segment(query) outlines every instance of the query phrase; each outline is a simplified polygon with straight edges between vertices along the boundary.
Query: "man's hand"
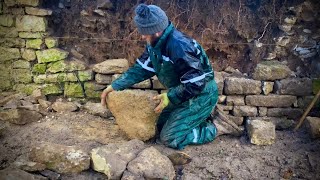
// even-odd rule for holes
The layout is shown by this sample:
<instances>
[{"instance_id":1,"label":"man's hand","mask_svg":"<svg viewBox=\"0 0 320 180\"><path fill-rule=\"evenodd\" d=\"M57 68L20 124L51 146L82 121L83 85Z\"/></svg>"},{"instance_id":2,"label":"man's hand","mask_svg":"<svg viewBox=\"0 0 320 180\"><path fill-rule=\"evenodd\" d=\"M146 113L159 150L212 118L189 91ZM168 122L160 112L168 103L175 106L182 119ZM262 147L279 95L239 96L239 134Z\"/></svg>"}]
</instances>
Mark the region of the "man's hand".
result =
<instances>
[{"instance_id":1,"label":"man's hand","mask_svg":"<svg viewBox=\"0 0 320 180\"><path fill-rule=\"evenodd\" d=\"M158 95L153 98L153 100L160 100L160 101L159 105L153 110L157 113L161 113L164 108L167 107L170 101L167 95L167 93L163 93L159 95Z\"/></svg>"},{"instance_id":2,"label":"man's hand","mask_svg":"<svg viewBox=\"0 0 320 180\"><path fill-rule=\"evenodd\" d=\"M106 98L109 93L115 90L113 88L110 84L106 89L104 89L101 95L101 105L104 107L106 107Z\"/></svg>"}]
</instances>

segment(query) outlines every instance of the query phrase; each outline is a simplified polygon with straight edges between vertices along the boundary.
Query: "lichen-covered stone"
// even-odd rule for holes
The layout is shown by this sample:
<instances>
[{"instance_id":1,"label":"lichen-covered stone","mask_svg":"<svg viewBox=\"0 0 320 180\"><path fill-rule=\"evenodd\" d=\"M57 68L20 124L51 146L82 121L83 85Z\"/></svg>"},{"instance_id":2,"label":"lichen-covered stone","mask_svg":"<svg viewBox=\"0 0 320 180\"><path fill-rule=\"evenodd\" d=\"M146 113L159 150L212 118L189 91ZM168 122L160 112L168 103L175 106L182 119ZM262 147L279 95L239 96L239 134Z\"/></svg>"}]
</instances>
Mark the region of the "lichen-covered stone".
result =
<instances>
[{"instance_id":1,"label":"lichen-covered stone","mask_svg":"<svg viewBox=\"0 0 320 180\"><path fill-rule=\"evenodd\" d=\"M38 6L39 4L39 0L4 0L5 4L9 7L17 5L30 6Z\"/></svg>"},{"instance_id":2,"label":"lichen-covered stone","mask_svg":"<svg viewBox=\"0 0 320 180\"><path fill-rule=\"evenodd\" d=\"M14 16L10 15L0 15L0 25L2 26L9 27L13 26L14 22Z\"/></svg>"},{"instance_id":3,"label":"lichen-covered stone","mask_svg":"<svg viewBox=\"0 0 320 180\"><path fill-rule=\"evenodd\" d=\"M35 73L44 74L46 71L46 64L35 64L33 67L32 72Z\"/></svg>"},{"instance_id":4,"label":"lichen-covered stone","mask_svg":"<svg viewBox=\"0 0 320 180\"><path fill-rule=\"evenodd\" d=\"M46 82L47 76L48 75L42 74L38 75L34 75L33 80L34 82L38 84L42 84Z\"/></svg>"},{"instance_id":5,"label":"lichen-covered stone","mask_svg":"<svg viewBox=\"0 0 320 180\"><path fill-rule=\"evenodd\" d=\"M6 47L18 47L22 48L25 47L26 43L24 39L18 38L0 38L0 42L1 46Z\"/></svg>"},{"instance_id":6,"label":"lichen-covered stone","mask_svg":"<svg viewBox=\"0 0 320 180\"><path fill-rule=\"evenodd\" d=\"M261 80L270 81L287 78L290 75L291 71L287 66L278 61L265 61L260 63L259 63L255 69L253 74L253 78L257 80Z\"/></svg>"},{"instance_id":7,"label":"lichen-covered stone","mask_svg":"<svg viewBox=\"0 0 320 180\"><path fill-rule=\"evenodd\" d=\"M66 62L63 60L54 62L48 64L48 67L47 72L54 73L66 71L68 67L66 66L68 66Z\"/></svg>"},{"instance_id":8,"label":"lichen-covered stone","mask_svg":"<svg viewBox=\"0 0 320 180\"><path fill-rule=\"evenodd\" d=\"M42 88L41 90L44 95L58 94L62 94L63 91L62 90L63 86L62 88L61 85L55 84L45 84Z\"/></svg>"},{"instance_id":9,"label":"lichen-covered stone","mask_svg":"<svg viewBox=\"0 0 320 180\"><path fill-rule=\"evenodd\" d=\"M63 82L74 82L78 81L78 79L74 73L58 73L54 74L48 74L46 80L46 82L50 83Z\"/></svg>"},{"instance_id":10,"label":"lichen-covered stone","mask_svg":"<svg viewBox=\"0 0 320 180\"><path fill-rule=\"evenodd\" d=\"M4 37L9 38L13 38L18 37L18 32L15 27L4 27L0 26L0 37L2 38Z\"/></svg>"},{"instance_id":11,"label":"lichen-covered stone","mask_svg":"<svg viewBox=\"0 0 320 180\"><path fill-rule=\"evenodd\" d=\"M26 48L35 49L41 49L41 48L43 41L42 43L42 39L28 39L26 42Z\"/></svg>"},{"instance_id":12,"label":"lichen-covered stone","mask_svg":"<svg viewBox=\"0 0 320 180\"><path fill-rule=\"evenodd\" d=\"M248 131L248 135L252 144L261 145L270 145L274 143L275 141L276 134L275 133L275 125L271 122L264 121L258 120L249 120L248 123L247 127Z\"/></svg>"},{"instance_id":13,"label":"lichen-covered stone","mask_svg":"<svg viewBox=\"0 0 320 180\"><path fill-rule=\"evenodd\" d=\"M42 32L19 32L19 36L20 38L33 39L37 39L45 37L47 34L48 33Z\"/></svg>"},{"instance_id":14,"label":"lichen-covered stone","mask_svg":"<svg viewBox=\"0 0 320 180\"><path fill-rule=\"evenodd\" d=\"M0 63L8 60L17 59L21 58L21 55L19 49L15 48L8 48L0 47Z\"/></svg>"},{"instance_id":15,"label":"lichen-covered stone","mask_svg":"<svg viewBox=\"0 0 320 180\"><path fill-rule=\"evenodd\" d=\"M100 99L100 96L102 92L106 87L105 85L101 85L97 84L94 82L85 82L84 85L85 90L86 94L87 97L89 98L96 99Z\"/></svg>"},{"instance_id":16,"label":"lichen-covered stone","mask_svg":"<svg viewBox=\"0 0 320 180\"><path fill-rule=\"evenodd\" d=\"M91 70L88 70L84 71L78 71L78 74L79 80L83 82L84 81L89 81L93 79L93 71Z\"/></svg>"},{"instance_id":17,"label":"lichen-covered stone","mask_svg":"<svg viewBox=\"0 0 320 180\"><path fill-rule=\"evenodd\" d=\"M68 62L68 66L67 70L70 71L81 71L86 69L86 67L85 63L79 60L73 60Z\"/></svg>"},{"instance_id":18,"label":"lichen-covered stone","mask_svg":"<svg viewBox=\"0 0 320 180\"><path fill-rule=\"evenodd\" d=\"M64 92L64 96L69 97L84 97L83 89L82 88L81 84L77 83L65 83Z\"/></svg>"},{"instance_id":19,"label":"lichen-covered stone","mask_svg":"<svg viewBox=\"0 0 320 180\"><path fill-rule=\"evenodd\" d=\"M24 16L17 16L16 19L16 27L18 31L23 31L40 32L45 32L47 28L47 21L44 17L40 17L34 16L26 15Z\"/></svg>"},{"instance_id":20,"label":"lichen-covered stone","mask_svg":"<svg viewBox=\"0 0 320 180\"><path fill-rule=\"evenodd\" d=\"M57 39L50 37L49 38L45 38L45 43L47 47L47 48L51 48L58 47L58 39Z\"/></svg>"},{"instance_id":21,"label":"lichen-covered stone","mask_svg":"<svg viewBox=\"0 0 320 180\"><path fill-rule=\"evenodd\" d=\"M67 57L69 53L66 51L56 48L51 48L53 49L49 49L41 51L36 51L36 53L38 60L39 63L52 62L58 61L67 58Z\"/></svg>"},{"instance_id":22,"label":"lichen-covered stone","mask_svg":"<svg viewBox=\"0 0 320 180\"><path fill-rule=\"evenodd\" d=\"M48 16L52 15L52 10L43 9L31 7L26 7L25 9L26 13L30 15L41 16Z\"/></svg>"},{"instance_id":23,"label":"lichen-covered stone","mask_svg":"<svg viewBox=\"0 0 320 180\"><path fill-rule=\"evenodd\" d=\"M129 67L128 61L125 59L110 59L98 64L97 64L93 67L93 71L102 74L114 74L118 73L120 74L126 71Z\"/></svg>"},{"instance_id":24,"label":"lichen-covered stone","mask_svg":"<svg viewBox=\"0 0 320 180\"><path fill-rule=\"evenodd\" d=\"M23 60L17 60L19 61L15 61L13 64L13 68L20 69L30 69L31 65L30 62Z\"/></svg>"},{"instance_id":25,"label":"lichen-covered stone","mask_svg":"<svg viewBox=\"0 0 320 180\"><path fill-rule=\"evenodd\" d=\"M36 55L34 50L30 49L21 49L22 58L28 61L34 61L36 59Z\"/></svg>"},{"instance_id":26,"label":"lichen-covered stone","mask_svg":"<svg viewBox=\"0 0 320 180\"><path fill-rule=\"evenodd\" d=\"M12 70L12 74L14 81L14 82L19 83L31 83L32 81L32 75L30 70L28 69L14 69Z\"/></svg>"},{"instance_id":27,"label":"lichen-covered stone","mask_svg":"<svg viewBox=\"0 0 320 180\"><path fill-rule=\"evenodd\" d=\"M13 86L13 90L23 93L27 95L31 95L33 91L40 88L40 86L36 84L16 84Z\"/></svg>"}]
</instances>

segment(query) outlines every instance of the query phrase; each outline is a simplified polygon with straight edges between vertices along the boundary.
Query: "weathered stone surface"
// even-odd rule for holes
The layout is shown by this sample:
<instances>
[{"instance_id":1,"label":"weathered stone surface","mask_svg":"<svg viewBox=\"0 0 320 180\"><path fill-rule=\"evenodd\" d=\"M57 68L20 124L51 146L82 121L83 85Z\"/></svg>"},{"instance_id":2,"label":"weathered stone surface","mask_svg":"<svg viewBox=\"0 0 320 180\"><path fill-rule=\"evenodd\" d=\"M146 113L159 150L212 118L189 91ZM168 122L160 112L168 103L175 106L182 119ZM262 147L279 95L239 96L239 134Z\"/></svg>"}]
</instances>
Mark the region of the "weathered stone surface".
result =
<instances>
[{"instance_id":1,"label":"weathered stone surface","mask_svg":"<svg viewBox=\"0 0 320 180\"><path fill-rule=\"evenodd\" d=\"M219 95L223 94L224 84L224 78L221 72L214 72L214 78L218 86L218 89Z\"/></svg>"},{"instance_id":2,"label":"weathered stone surface","mask_svg":"<svg viewBox=\"0 0 320 180\"><path fill-rule=\"evenodd\" d=\"M46 71L46 64L35 64L32 69L32 72L35 73L44 74Z\"/></svg>"},{"instance_id":3,"label":"weathered stone surface","mask_svg":"<svg viewBox=\"0 0 320 180\"><path fill-rule=\"evenodd\" d=\"M40 171L45 170L46 166L46 165L39 163L30 161L28 158L29 157L24 157L23 155L19 157L18 157L13 164L13 166L22 170L30 172Z\"/></svg>"},{"instance_id":4,"label":"weathered stone surface","mask_svg":"<svg viewBox=\"0 0 320 180\"><path fill-rule=\"evenodd\" d=\"M111 117L112 115L110 111L110 110L105 107L102 106L101 103L96 103L88 102L84 105L84 109L88 111L91 114L96 116L100 116L106 118Z\"/></svg>"},{"instance_id":5,"label":"weathered stone surface","mask_svg":"<svg viewBox=\"0 0 320 180\"><path fill-rule=\"evenodd\" d=\"M85 91L88 98L100 99L100 96L103 90L104 88L105 90L106 86L97 84L94 82L85 82L84 85Z\"/></svg>"},{"instance_id":6,"label":"weathered stone surface","mask_svg":"<svg viewBox=\"0 0 320 180\"><path fill-rule=\"evenodd\" d=\"M244 98L244 96L227 96L226 99L226 104L230 106L234 106L235 105L240 106L245 105Z\"/></svg>"},{"instance_id":7,"label":"weathered stone surface","mask_svg":"<svg viewBox=\"0 0 320 180\"><path fill-rule=\"evenodd\" d=\"M48 67L47 71L51 73L53 73L62 72L67 70L67 65L68 67L67 63L63 60L54 62L48 64Z\"/></svg>"},{"instance_id":8,"label":"weathered stone surface","mask_svg":"<svg viewBox=\"0 0 320 180\"><path fill-rule=\"evenodd\" d=\"M225 85L224 90L227 95L240 94L260 94L261 92L261 81L258 81L250 79L241 78L227 77L225 81Z\"/></svg>"},{"instance_id":9,"label":"weathered stone surface","mask_svg":"<svg viewBox=\"0 0 320 180\"><path fill-rule=\"evenodd\" d=\"M258 107L258 113L260 117L268 116L267 115L268 108L264 107Z\"/></svg>"},{"instance_id":10,"label":"weathered stone surface","mask_svg":"<svg viewBox=\"0 0 320 180\"><path fill-rule=\"evenodd\" d=\"M160 82L156 76L153 76L152 79L152 84L153 88L152 86L153 89L158 89L163 90L167 88Z\"/></svg>"},{"instance_id":11,"label":"weathered stone surface","mask_svg":"<svg viewBox=\"0 0 320 180\"><path fill-rule=\"evenodd\" d=\"M115 117L116 121L119 126L119 128L123 130L130 139L134 139L136 138L145 141L151 138L155 135L155 123L159 115L154 112L154 108L158 105L151 99L158 93L154 91L130 90L125 90L123 91L117 91L111 92L108 96L107 101L108 107L112 113Z\"/></svg>"},{"instance_id":12,"label":"weathered stone surface","mask_svg":"<svg viewBox=\"0 0 320 180\"><path fill-rule=\"evenodd\" d=\"M12 86L13 84L10 77L9 78L1 77L0 78L0 83L1 81L0 86L0 91L6 91L12 89Z\"/></svg>"},{"instance_id":13,"label":"weathered stone surface","mask_svg":"<svg viewBox=\"0 0 320 180\"><path fill-rule=\"evenodd\" d=\"M223 104L227 101L226 100L227 96L223 95L219 95L218 98L218 103Z\"/></svg>"},{"instance_id":14,"label":"weathered stone surface","mask_svg":"<svg viewBox=\"0 0 320 180\"><path fill-rule=\"evenodd\" d=\"M28 61L32 61L36 59L36 55L34 50L30 49L21 49L22 58Z\"/></svg>"},{"instance_id":15,"label":"weathered stone surface","mask_svg":"<svg viewBox=\"0 0 320 180\"><path fill-rule=\"evenodd\" d=\"M225 105L217 104L216 107L221 110L224 111L232 111L233 110L233 106L229 105Z\"/></svg>"},{"instance_id":16,"label":"weathered stone surface","mask_svg":"<svg viewBox=\"0 0 320 180\"><path fill-rule=\"evenodd\" d=\"M52 103L48 101L42 99L38 99L38 101L41 106L42 107L46 109L52 105Z\"/></svg>"},{"instance_id":17,"label":"weathered stone surface","mask_svg":"<svg viewBox=\"0 0 320 180\"><path fill-rule=\"evenodd\" d=\"M97 64L93 67L93 71L102 74L120 74L126 71L129 67L128 61L125 59L110 59L98 64Z\"/></svg>"},{"instance_id":18,"label":"weathered stone surface","mask_svg":"<svg viewBox=\"0 0 320 180\"><path fill-rule=\"evenodd\" d=\"M60 112L72 112L78 110L78 106L71 102L54 102L52 105L52 107L55 111Z\"/></svg>"},{"instance_id":19,"label":"weathered stone surface","mask_svg":"<svg viewBox=\"0 0 320 180\"><path fill-rule=\"evenodd\" d=\"M39 4L39 0L4 0L5 4L9 7L17 5L30 6L38 6Z\"/></svg>"},{"instance_id":20,"label":"weathered stone surface","mask_svg":"<svg viewBox=\"0 0 320 180\"><path fill-rule=\"evenodd\" d=\"M18 32L15 27L4 27L0 26L0 37L4 38L2 37L9 38L13 38L18 37Z\"/></svg>"},{"instance_id":21,"label":"weathered stone surface","mask_svg":"<svg viewBox=\"0 0 320 180\"><path fill-rule=\"evenodd\" d=\"M13 64L13 68L15 68L20 69L18 68L23 69L30 69L31 65L30 62L23 60L17 60L19 61L15 61Z\"/></svg>"},{"instance_id":22,"label":"weathered stone surface","mask_svg":"<svg viewBox=\"0 0 320 180\"><path fill-rule=\"evenodd\" d=\"M35 49L41 49L43 43L42 39L28 39L26 42L26 48Z\"/></svg>"},{"instance_id":23,"label":"weathered stone surface","mask_svg":"<svg viewBox=\"0 0 320 180\"><path fill-rule=\"evenodd\" d=\"M312 117L308 116L307 118L306 116L306 125L312 138L320 138L320 118L318 117Z\"/></svg>"},{"instance_id":24,"label":"weathered stone surface","mask_svg":"<svg viewBox=\"0 0 320 180\"><path fill-rule=\"evenodd\" d=\"M1 46L6 47L25 47L25 40L18 38L0 38L0 42Z\"/></svg>"},{"instance_id":25,"label":"weathered stone surface","mask_svg":"<svg viewBox=\"0 0 320 180\"><path fill-rule=\"evenodd\" d=\"M112 80L112 75L97 74L96 73L95 78L96 82L99 84L111 84Z\"/></svg>"},{"instance_id":26,"label":"weathered stone surface","mask_svg":"<svg viewBox=\"0 0 320 180\"><path fill-rule=\"evenodd\" d=\"M239 117L231 115L224 114L229 120L233 121L236 125L241 126L243 123L244 117Z\"/></svg>"},{"instance_id":27,"label":"weathered stone surface","mask_svg":"<svg viewBox=\"0 0 320 180\"><path fill-rule=\"evenodd\" d=\"M289 107L293 105L297 100L297 98L296 96L286 95L270 95L266 96L262 95L249 95L245 97L246 105L253 106L272 107Z\"/></svg>"},{"instance_id":28,"label":"weathered stone surface","mask_svg":"<svg viewBox=\"0 0 320 180\"><path fill-rule=\"evenodd\" d=\"M275 91L279 94L285 94L290 95L303 96L312 95L312 80L308 78L291 78L289 79L285 79L278 81L276 81L275 87Z\"/></svg>"},{"instance_id":29,"label":"weathered stone surface","mask_svg":"<svg viewBox=\"0 0 320 180\"><path fill-rule=\"evenodd\" d=\"M271 122L264 121L258 120L249 120L248 123L247 127L248 131L248 135L252 144L261 145L270 145L274 143L275 141L276 136L275 131L275 125Z\"/></svg>"},{"instance_id":30,"label":"weathered stone surface","mask_svg":"<svg viewBox=\"0 0 320 180\"><path fill-rule=\"evenodd\" d=\"M21 58L21 55L19 49L15 48L10 48L0 47L0 62L3 62L8 60L17 59Z\"/></svg>"},{"instance_id":31,"label":"weathered stone surface","mask_svg":"<svg viewBox=\"0 0 320 180\"><path fill-rule=\"evenodd\" d=\"M5 14L20 15L24 15L25 13L25 9L21 7L17 7L19 8L7 8L3 9L4 13ZM0 4L1 6L1 2Z\"/></svg>"},{"instance_id":32,"label":"weathered stone surface","mask_svg":"<svg viewBox=\"0 0 320 180\"><path fill-rule=\"evenodd\" d=\"M73 60L68 62L67 71L78 71L85 70L86 68L86 64L83 62L79 60Z\"/></svg>"},{"instance_id":33,"label":"weathered stone surface","mask_svg":"<svg viewBox=\"0 0 320 180\"><path fill-rule=\"evenodd\" d=\"M44 86L43 84L41 91L42 89L42 93L46 95L60 94L64 91L62 91L62 87L56 84L45 84Z\"/></svg>"},{"instance_id":34,"label":"weathered stone surface","mask_svg":"<svg viewBox=\"0 0 320 180\"><path fill-rule=\"evenodd\" d=\"M2 64L0 64L0 83L1 81L0 86L0 90L7 90L12 88L13 82L11 74L12 74L12 65L10 61L8 61Z\"/></svg>"},{"instance_id":35,"label":"weathered stone surface","mask_svg":"<svg viewBox=\"0 0 320 180\"><path fill-rule=\"evenodd\" d=\"M32 149L30 154L30 158L32 161L41 163L46 165L46 168L55 171L59 173L79 173L82 171L89 169L90 165L90 158L88 154L82 151L82 150L72 146L67 146L56 144L46 142L42 142L42 143Z\"/></svg>"},{"instance_id":36,"label":"weathered stone surface","mask_svg":"<svg viewBox=\"0 0 320 180\"><path fill-rule=\"evenodd\" d=\"M44 82L49 83L66 82L77 82L78 80L75 74L73 73L55 73L57 74L53 74L43 75L35 76L34 81L37 83L42 83Z\"/></svg>"},{"instance_id":37,"label":"weathered stone surface","mask_svg":"<svg viewBox=\"0 0 320 180\"><path fill-rule=\"evenodd\" d=\"M239 117L245 116L254 117L258 115L257 108L258 107L248 106L234 106L233 111L233 115Z\"/></svg>"},{"instance_id":38,"label":"weathered stone surface","mask_svg":"<svg viewBox=\"0 0 320 180\"><path fill-rule=\"evenodd\" d=\"M290 129L294 127L296 123L295 121L291 119L287 119L286 117L249 117L249 120L260 120L264 121L271 122L275 125L277 131L278 130L285 130Z\"/></svg>"},{"instance_id":39,"label":"weathered stone surface","mask_svg":"<svg viewBox=\"0 0 320 180\"><path fill-rule=\"evenodd\" d=\"M45 38L45 43L47 47L47 48L51 48L58 47L58 39L57 39L51 37L47 37L49 38Z\"/></svg>"},{"instance_id":40,"label":"weathered stone surface","mask_svg":"<svg viewBox=\"0 0 320 180\"><path fill-rule=\"evenodd\" d=\"M19 34L18 34L20 38L33 39L37 39L45 37L47 34L48 33L42 32L19 32Z\"/></svg>"},{"instance_id":41,"label":"weathered stone surface","mask_svg":"<svg viewBox=\"0 0 320 180\"><path fill-rule=\"evenodd\" d=\"M23 31L40 32L45 32L47 28L47 22L45 18L41 17L27 15L25 16L17 16L16 19L16 25L17 31Z\"/></svg>"},{"instance_id":42,"label":"weathered stone surface","mask_svg":"<svg viewBox=\"0 0 320 180\"><path fill-rule=\"evenodd\" d=\"M42 115L35 111L32 111L24 109L8 109L10 110L0 111L0 119L14 124L23 125L32 122L38 121L42 116Z\"/></svg>"},{"instance_id":43,"label":"weathered stone surface","mask_svg":"<svg viewBox=\"0 0 320 180\"><path fill-rule=\"evenodd\" d=\"M10 15L0 15L0 25L2 26L9 27L13 26L14 22L14 16Z\"/></svg>"},{"instance_id":44,"label":"weathered stone surface","mask_svg":"<svg viewBox=\"0 0 320 180\"><path fill-rule=\"evenodd\" d=\"M265 61L260 63L259 63L255 69L253 74L253 78L257 80L263 80L267 81L270 80L270 81L287 78L290 75L291 71L287 66L278 61Z\"/></svg>"},{"instance_id":45,"label":"weathered stone surface","mask_svg":"<svg viewBox=\"0 0 320 180\"><path fill-rule=\"evenodd\" d=\"M110 179L120 179L122 174L126 169L127 164L136 157L138 153L142 151L145 147L143 142L135 139L128 142L120 144L111 144L94 149L91 152L92 166L95 171L101 172L107 175L109 180Z\"/></svg>"},{"instance_id":46,"label":"weathered stone surface","mask_svg":"<svg viewBox=\"0 0 320 180\"><path fill-rule=\"evenodd\" d=\"M26 7L25 9L26 13L30 15L41 16L47 16L52 15L52 10L43 9L31 7Z\"/></svg>"},{"instance_id":47,"label":"weathered stone surface","mask_svg":"<svg viewBox=\"0 0 320 180\"><path fill-rule=\"evenodd\" d=\"M81 82L88 81L92 80L93 78L93 71L91 70L88 70L84 71L78 71L78 75L79 79Z\"/></svg>"},{"instance_id":48,"label":"weathered stone surface","mask_svg":"<svg viewBox=\"0 0 320 180\"><path fill-rule=\"evenodd\" d=\"M64 92L64 96L69 97L84 97L83 89L82 88L81 84L77 83L65 83Z\"/></svg>"},{"instance_id":49,"label":"weathered stone surface","mask_svg":"<svg viewBox=\"0 0 320 180\"><path fill-rule=\"evenodd\" d=\"M70 51L73 56L79 59L81 59L85 56L83 54L79 53L76 49L72 48L71 51Z\"/></svg>"},{"instance_id":50,"label":"weathered stone surface","mask_svg":"<svg viewBox=\"0 0 320 180\"><path fill-rule=\"evenodd\" d=\"M0 170L0 174L1 180L18 180L22 179L27 180L47 180L47 178L39 175L35 175L31 174L19 169L10 167L2 170Z\"/></svg>"},{"instance_id":51,"label":"weathered stone surface","mask_svg":"<svg viewBox=\"0 0 320 180\"><path fill-rule=\"evenodd\" d=\"M142 176L136 175L126 170L125 172L124 170L123 176L122 174L121 180L142 180L146 179Z\"/></svg>"},{"instance_id":52,"label":"weathered stone surface","mask_svg":"<svg viewBox=\"0 0 320 180\"><path fill-rule=\"evenodd\" d=\"M268 108L267 115L267 116L274 117L280 117L284 116L289 118L290 119L297 119L301 117L303 113L303 110L302 109L294 108Z\"/></svg>"},{"instance_id":53,"label":"weathered stone surface","mask_svg":"<svg viewBox=\"0 0 320 180\"><path fill-rule=\"evenodd\" d=\"M153 147L150 147L145 149L139 154L137 158L136 158L130 162L129 163L127 167L128 171L134 174L143 176L147 179L166 179L173 180L175 176L175 173L174 168L171 162L167 156L161 154L158 150Z\"/></svg>"},{"instance_id":54,"label":"weathered stone surface","mask_svg":"<svg viewBox=\"0 0 320 180\"><path fill-rule=\"evenodd\" d=\"M28 95L32 94L32 92L36 89L40 88L39 85L35 84L16 84L13 86L13 90L17 91L18 92L24 93L24 94Z\"/></svg>"},{"instance_id":55,"label":"weathered stone surface","mask_svg":"<svg viewBox=\"0 0 320 180\"><path fill-rule=\"evenodd\" d=\"M16 83L28 83L32 82L32 75L30 70L28 69L14 69L12 70L13 76L13 78Z\"/></svg>"},{"instance_id":56,"label":"weathered stone surface","mask_svg":"<svg viewBox=\"0 0 320 180\"><path fill-rule=\"evenodd\" d=\"M263 82L262 87L263 94L266 95L270 94L273 90L274 82L270 82L266 81L267 82Z\"/></svg>"},{"instance_id":57,"label":"weathered stone surface","mask_svg":"<svg viewBox=\"0 0 320 180\"><path fill-rule=\"evenodd\" d=\"M52 62L58 61L67 58L67 57L69 53L66 51L56 48L51 48L53 49L49 49L41 51L36 51L36 53L38 60L39 63Z\"/></svg>"},{"instance_id":58,"label":"weathered stone surface","mask_svg":"<svg viewBox=\"0 0 320 180\"><path fill-rule=\"evenodd\" d=\"M46 82L47 76L48 75L42 74L38 75L34 75L33 77L33 81L38 84L42 84Z\"/></svg>"}]
</instances>

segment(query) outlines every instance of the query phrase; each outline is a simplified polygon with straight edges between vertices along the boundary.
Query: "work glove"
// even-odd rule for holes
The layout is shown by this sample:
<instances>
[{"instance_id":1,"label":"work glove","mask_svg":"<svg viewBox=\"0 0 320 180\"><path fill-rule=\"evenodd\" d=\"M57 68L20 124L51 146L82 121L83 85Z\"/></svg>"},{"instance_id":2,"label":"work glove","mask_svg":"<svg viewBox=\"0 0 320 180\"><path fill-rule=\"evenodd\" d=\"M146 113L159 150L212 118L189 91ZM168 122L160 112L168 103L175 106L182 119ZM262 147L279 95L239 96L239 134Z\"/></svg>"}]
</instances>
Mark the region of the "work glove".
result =
<instances>
[{"instance_id":1,"label":"work glove","mask_svg":"<svg viewBox=\"0 0 320 180\"><path fill-rule=\"evenodd\" d=\"M161 113L164 108L167 107L170 102L169 97L168 99L167 93L163 93L159 95L158 95L153 98L153 100L160 100L160 102L156 108L153 110L157 113Z\"/></svg>"},{"instance_id":2,"label":"work glove","mask_svg":"<svg viewBox=\"0 0 320 180\"><path fill-rule=\"evenodd\" d=\"M113 88L110 84L108 87L107 85L107 88L103 90L102 94L101 95L101 105L104 107L106 107L106 98L109 93L115 90Z\"/></svg>"}]
</instances>

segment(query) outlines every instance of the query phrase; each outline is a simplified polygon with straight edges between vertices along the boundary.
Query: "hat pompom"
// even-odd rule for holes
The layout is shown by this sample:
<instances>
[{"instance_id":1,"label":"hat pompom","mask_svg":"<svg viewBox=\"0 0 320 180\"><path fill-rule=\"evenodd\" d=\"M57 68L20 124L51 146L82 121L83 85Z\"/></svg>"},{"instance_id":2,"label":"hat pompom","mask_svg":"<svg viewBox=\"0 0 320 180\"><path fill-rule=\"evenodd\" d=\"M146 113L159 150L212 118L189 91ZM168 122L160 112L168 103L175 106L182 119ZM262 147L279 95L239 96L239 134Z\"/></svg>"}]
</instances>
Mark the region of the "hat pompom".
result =
<instances>
[{"instance_id":1,"label":"hat pompom","mask_svg":"<svg viewBox=\"0 0 320 180\"><path fill-rule=\"evenodd\" d=\"M150 14L150 10L148 6L145 4L140 4L136 9L135 11L138 16L146 18L144 17L146 17Z\"/></svg>"}]
</instances>

